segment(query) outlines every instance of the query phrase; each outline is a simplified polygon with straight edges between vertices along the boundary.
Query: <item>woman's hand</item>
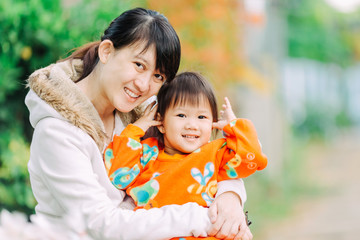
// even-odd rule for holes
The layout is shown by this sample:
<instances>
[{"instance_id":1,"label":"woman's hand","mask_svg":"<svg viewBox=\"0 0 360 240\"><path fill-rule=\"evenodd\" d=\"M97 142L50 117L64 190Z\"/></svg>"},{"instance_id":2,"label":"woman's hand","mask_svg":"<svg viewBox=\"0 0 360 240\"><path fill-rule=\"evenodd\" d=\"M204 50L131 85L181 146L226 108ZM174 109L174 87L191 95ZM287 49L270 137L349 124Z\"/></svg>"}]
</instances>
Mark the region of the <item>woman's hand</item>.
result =
<instances>
[{"instance_id":1,"label":"woman's hand","mask_svg":"<svg viewBox=\"0 0 360 240\"><path fill-rule=\"evenodd\" d=\"M162 124L162 122L155 119L155 115L157 110L157 104L155 100L154 102L153 102L147 106L142 117L141 117L136 121L133 124L139 127L145 132L151 127L154 126L158 126Z\"/></svg>"},{"instance_id":2,"label":"woman's hand","mask_svg":"<svg viewBox=\"0 0 360 240\"><path fill-rule=\"evenodd\" d=\"M245 227L243 227L241 226L240 232L236 235L234 239L239 240L252 240L253 238L253 236L248 226L246 224Z\"/></svg>"},{"instance_id":3,"label":"woman's hand","mask_svg":"<svg viewBox=\"0 0 360 240\"><path fill-rule=\"evenodd\" d=\"M238 195L232 192L225 192L216 198L209 208L209 213L210 219L212 223L212 228L208 231L209 236L215 236L216 238L223 239L250 240L253 238L250 230L247 225L245 215L241 204L241 200Z\"/></svg>"}]
</instances>

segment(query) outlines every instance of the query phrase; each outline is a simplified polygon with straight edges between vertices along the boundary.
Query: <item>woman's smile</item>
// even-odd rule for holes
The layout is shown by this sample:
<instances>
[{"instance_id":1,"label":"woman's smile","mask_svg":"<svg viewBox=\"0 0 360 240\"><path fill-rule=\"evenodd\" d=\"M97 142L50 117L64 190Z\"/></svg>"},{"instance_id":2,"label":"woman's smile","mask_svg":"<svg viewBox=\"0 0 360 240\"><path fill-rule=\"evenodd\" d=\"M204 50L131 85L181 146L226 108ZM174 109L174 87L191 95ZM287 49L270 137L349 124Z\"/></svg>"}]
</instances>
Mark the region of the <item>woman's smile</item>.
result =
<instances>
[{"instance_id":1,"label":"woman's smile","mask_svg":"<svg viewBox=\"0 0 360 240\"><path fill-rule=\"evenodd\" d=\"M138 98L142 95L138 94L137 94L132 91L128 88L124 87L124 90L126 94L132 98Z\"/></svg>"}]
</instances>

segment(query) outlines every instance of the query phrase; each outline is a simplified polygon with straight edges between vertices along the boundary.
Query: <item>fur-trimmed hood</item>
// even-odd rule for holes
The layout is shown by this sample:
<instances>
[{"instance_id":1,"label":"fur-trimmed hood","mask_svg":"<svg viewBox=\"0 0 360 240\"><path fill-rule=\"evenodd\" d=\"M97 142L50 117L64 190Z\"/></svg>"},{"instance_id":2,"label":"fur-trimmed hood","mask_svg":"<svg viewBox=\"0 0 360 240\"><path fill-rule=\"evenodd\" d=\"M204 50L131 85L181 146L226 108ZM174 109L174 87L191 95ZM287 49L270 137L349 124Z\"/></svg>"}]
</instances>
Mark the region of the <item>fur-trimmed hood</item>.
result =
<instances>
[{"instance_id":1,"label":"fur-trimmed hood","mask_svg":"<svg viewBox=\"0 0 360 240\"><path fill-rule=\"evenodd\" d=\"M69 60L60 62L38 70L31 74L28 80L28 87L31 89L27 96L26 103L30 112L30 122L34 128L39 121L46 117L51 117L60 118L67 121L84 131L92 137L102 152L105 142L105 137L104 126L97 111L91 102L87 97L74 82L80 77L83 69L83 64L81 60ZM124 125L134 122L142 112L141 106L128 113L118 113Z\"/></svg>"}]
</instances>

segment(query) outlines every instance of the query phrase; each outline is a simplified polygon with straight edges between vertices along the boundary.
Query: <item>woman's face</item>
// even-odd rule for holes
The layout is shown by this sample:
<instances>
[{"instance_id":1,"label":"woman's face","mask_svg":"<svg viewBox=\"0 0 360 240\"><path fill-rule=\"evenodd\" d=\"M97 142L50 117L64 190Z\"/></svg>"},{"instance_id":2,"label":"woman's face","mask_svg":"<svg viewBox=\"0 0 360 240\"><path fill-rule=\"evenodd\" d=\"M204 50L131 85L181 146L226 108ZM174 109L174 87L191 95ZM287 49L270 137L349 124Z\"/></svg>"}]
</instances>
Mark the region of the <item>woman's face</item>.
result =
<instances>
[{"instance_id":1,"label":"woman's face","mask_svg":"<svg viewBox=\"0 0 360 240\"><path fill-rule=\"evenodd\" d=\"M156 51L153 45L149 47L146 51L143 51L145 44L136 44L115 50L110 41L110 46L106 49L101 49L100 60L103 63L100 72L100 82L99 87L103 97L109 105L115 108L121 112L128 112L130 111L150 97L156 94L165 80L165 75L155 68L156 64Z\"/></svg>"}]
</instances>

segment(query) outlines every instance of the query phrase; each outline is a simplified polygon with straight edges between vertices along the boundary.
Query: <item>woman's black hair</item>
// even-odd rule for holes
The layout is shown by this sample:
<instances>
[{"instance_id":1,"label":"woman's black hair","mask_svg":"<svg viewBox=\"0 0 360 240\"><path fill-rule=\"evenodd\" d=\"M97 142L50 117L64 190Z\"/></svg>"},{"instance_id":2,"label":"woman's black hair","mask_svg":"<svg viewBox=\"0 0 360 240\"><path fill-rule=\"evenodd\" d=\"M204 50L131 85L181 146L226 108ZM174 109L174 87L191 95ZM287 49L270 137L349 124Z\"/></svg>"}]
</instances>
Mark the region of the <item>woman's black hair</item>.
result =
<instances>
[{"instance_id":1,"label":"woman's black hair","mask_svg":"<svg viewBox=\"0 0 360 240\"><path fill-rule=\"evenodd\" d=\"M170 82L166 82L160 89L157 96L158 105L157 108L157 116L160 116L160 120L164 117L167 110L171 107L179 105L189 104L197 106L203 101L208 101L212 112L213 122L218 121L217 100L211 85L201 74L194 72L184 72L179 74ZM144 138L150 137L154 137L158 138L161 147L163 147L163 137L156 127L151 127Z\"/></svg>"},{"instance_id":2,"label":"woman's black hair","mask_svg":"<svg viewBox=\"0 0 360 240\"><path fill-rule=\"evenodd\" d=\"M107 39L111 41L116 49L118 49L140 43L145 43L144 52L151 46L155 46L156 52L156 69L157 69L166 76L167 81L171 81L175 76L179 68L181 51L179 37L165 16L155 11L142 8L136 8L124 12L120 16L113 20L105 31L100 41L90 43L79 48L70 56L65 59L82 59L84 66L81 77L77 81L81 80L87 76L92 72L99 60L98 53L98 47L100 42Z\"/></svg>"}]
</instances>

